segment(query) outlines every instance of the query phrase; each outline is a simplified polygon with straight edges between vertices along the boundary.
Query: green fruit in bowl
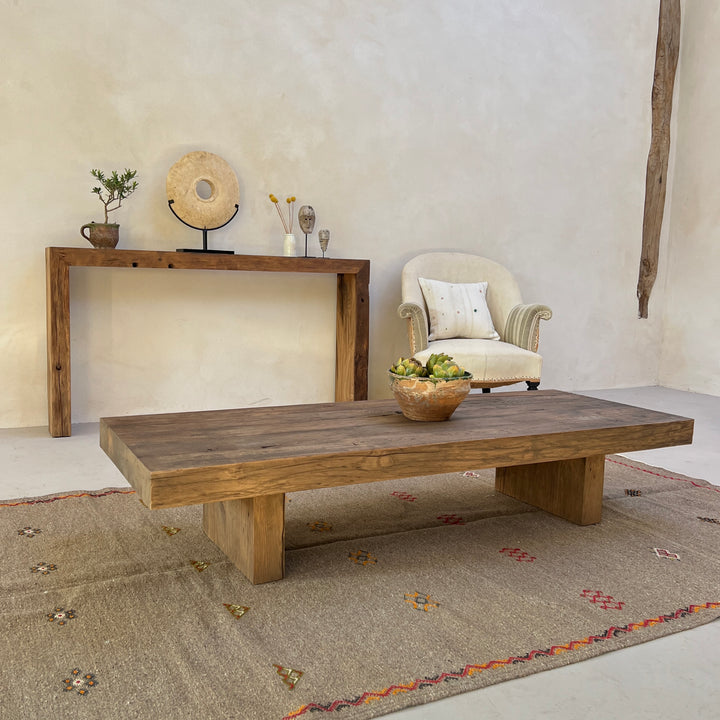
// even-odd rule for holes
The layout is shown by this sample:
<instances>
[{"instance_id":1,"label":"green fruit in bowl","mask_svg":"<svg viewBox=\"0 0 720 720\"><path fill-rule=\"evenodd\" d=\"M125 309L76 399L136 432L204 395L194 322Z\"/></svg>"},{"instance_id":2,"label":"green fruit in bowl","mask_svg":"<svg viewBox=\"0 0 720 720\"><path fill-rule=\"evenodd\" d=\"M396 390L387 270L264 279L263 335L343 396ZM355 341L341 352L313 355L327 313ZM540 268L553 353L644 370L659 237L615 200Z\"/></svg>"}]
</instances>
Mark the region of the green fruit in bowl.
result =
<instances>
[{"instance_id":1,"label":"green fruit in bowl","mask_svg":"<svg viewBox=\"0 0 720 720\"><path fill-rule=\"evenodd\" d=\"M472 375L446 355L433 354L424 365L415 358L400 358L389 370L391 389L403 415L410 420L425 421L439 421L448 419L470 391Z\"/></svg>"},{"instance_id":2,"label":"green fruit in bowl","mask_svg":"<svg viewBox=\"0 0 720 720\"><path fill-rule=\"evenodd\" d=\"M445 354L432 354L424 365L415 358L399 358L397 362L390 368L390 372L396 375L406 377L410 376L419 377L423 377L431 379L440 379L459 378L467 375L466 371L457 363L453 361L452 357Z\"/></svg>"}]
</instances>

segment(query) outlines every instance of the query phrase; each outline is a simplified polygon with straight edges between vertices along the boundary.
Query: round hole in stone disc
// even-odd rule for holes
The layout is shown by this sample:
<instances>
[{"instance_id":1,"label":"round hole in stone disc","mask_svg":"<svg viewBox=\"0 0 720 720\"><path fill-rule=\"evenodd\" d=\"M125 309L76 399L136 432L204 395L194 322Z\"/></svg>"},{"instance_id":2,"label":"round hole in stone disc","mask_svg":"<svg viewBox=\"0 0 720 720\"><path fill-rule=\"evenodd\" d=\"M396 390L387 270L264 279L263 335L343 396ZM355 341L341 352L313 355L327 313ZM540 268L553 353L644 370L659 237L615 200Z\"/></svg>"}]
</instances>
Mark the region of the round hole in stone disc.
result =
<instances>
[{"instance_id":1,"label":"round hole in stone disc","mask_svg":"<svg viewBox=\"0 0 720 720\"><path fill-rule=\"evenodd\" d=\"M195 187L195 191L198 197L203 200L211 200L214 193L214 189L212 185L209 181L201 179L197 183Z\"/></svg>"}]
</instances>

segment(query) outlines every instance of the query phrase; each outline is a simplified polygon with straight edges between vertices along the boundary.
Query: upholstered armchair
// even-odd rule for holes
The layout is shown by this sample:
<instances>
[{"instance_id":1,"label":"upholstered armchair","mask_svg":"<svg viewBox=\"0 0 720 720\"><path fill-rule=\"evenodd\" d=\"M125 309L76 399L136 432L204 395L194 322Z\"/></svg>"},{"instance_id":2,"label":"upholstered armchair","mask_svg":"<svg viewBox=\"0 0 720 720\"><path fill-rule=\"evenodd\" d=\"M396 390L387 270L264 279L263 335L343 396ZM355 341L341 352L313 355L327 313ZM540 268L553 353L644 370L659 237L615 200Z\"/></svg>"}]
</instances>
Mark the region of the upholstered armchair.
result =
<instances>
[{"instance_id":1,"label":"upholstered armchair","mask_svg":"<svg viewBox=\"0 0 720 720\"><path fill-rule=\"evenodd\" d=\"M541 378L542 358L538 353L540 319L548 320L553 316L550 307L538 304L524 304L517 283L511 273L501 265L486 258L470 254L437 252L419 255L406 264L402 272L402 302L398 309L399 316L407 319L411 355L424 363L432 353L447 353L473 375L472 386L489 393L490 389L525 381L529 390L537 389Z\"/></svg>"}]
</instances>

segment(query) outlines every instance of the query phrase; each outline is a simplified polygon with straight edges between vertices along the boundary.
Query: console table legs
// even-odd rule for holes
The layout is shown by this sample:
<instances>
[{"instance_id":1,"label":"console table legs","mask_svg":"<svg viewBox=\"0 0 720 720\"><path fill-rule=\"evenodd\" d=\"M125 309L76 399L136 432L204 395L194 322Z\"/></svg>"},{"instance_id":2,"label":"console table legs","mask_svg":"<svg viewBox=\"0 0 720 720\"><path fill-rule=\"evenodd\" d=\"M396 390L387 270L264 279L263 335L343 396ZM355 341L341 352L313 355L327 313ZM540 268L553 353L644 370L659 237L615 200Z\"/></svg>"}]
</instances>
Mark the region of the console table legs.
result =
<instances>
[{"instance_id":1,"label":"console table legs","mask_svg":"<svg viewBox=\"0 0 720 720\"><path fill-rule=\"evenodd\" d=\"M601 519L605 455L597 455L578 459L496 468L495 490L559 516L575 524L584 525L599 523Z\"/></svg>"},{"instance_id":2,"label":"console table legs","mask_svg":"<svg viewBox=\"0 0 720 720\"><path fill-rule=\"evenodd\" d=\"M241 271L252 272L279 272L335 274L337 279L336 350L336 401L366 400L368 395L369 281L369 260L356 260L301 258L266 256L190 253L159 251L138 251L85 248L48 247L45 251L46 263L48 422L50 434L54 437L71 436L70 314L69 267L95 267Z\"/></svg>"},{"instance_id":3,"label":"console table legs","mask_svg":"<svg viewBox=\"0 0 720 720\"><path fill-rule=\"evenodd\" d=\"M283 579L285 570L284 535L284 513L285 493L203 504L203 529L207 535L254 585Z\"/></svg>"},{"instance_id":4,"label":"console table legs","mask_svg":"<svg viewBox=\"0 0 720 720\"><path fill-rule=\"evenodd\" d=\"M63 437L71 435L70 379L70 308L69 285L69 265L52 256L49 247L46 252L46 293L47 361L48 417L49 431L52 437Z\"/></svg>"}]
</instances>

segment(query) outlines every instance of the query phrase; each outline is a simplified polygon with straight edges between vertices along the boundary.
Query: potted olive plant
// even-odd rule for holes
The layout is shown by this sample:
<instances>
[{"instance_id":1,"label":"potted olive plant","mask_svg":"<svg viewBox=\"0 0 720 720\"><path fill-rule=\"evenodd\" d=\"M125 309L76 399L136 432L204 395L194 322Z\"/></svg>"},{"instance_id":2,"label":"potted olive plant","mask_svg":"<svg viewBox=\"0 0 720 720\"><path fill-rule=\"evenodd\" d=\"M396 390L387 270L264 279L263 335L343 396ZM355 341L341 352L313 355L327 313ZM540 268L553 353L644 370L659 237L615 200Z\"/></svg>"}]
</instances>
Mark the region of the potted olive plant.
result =
<instances>
[{"instance_id":1,"label":"potted olive plant","mask_svg":"<svg viewBox=\"0 0 720 720\"><path fill-rule=\"evenodd\" d=\"M100 185L92 188L91 192L97 195L104 207L104 223L92 222L81 227L81 235L96 248L113 248L117 245L119 237L119 223L109 223L108 214L122 206L122 201L134 192L139 185L135 178L138 171L126 169L124 173L120 174L114 170L108 177L100 170L92 169L90 174L99 181ZM84 234L87 228L88 234Z\"/></svg>"}]
</instances>

